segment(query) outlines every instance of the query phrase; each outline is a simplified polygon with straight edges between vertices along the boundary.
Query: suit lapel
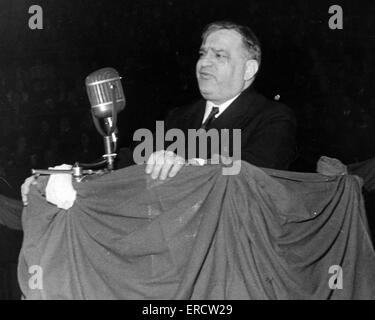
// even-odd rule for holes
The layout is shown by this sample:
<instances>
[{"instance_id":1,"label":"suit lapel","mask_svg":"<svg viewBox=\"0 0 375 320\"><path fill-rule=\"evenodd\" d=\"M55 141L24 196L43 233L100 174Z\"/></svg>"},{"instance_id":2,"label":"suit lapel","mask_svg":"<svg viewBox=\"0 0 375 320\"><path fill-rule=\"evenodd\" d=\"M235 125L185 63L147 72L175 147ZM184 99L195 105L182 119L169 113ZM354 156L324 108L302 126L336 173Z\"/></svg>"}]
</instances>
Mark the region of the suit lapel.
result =
<instances>
[{"instance_id":1,"label":"suit lapel","mask_svg":"<svg viewBox=\"0 0 375 320\"><path fill-rule=\"evenodd\" d=\"M190 129L199 129L202 123L203 117L204 117L206 101L202 99L201 99L193 105L193 107L188 110L183 116L181 125L185 130Z\"/></svg>"},{"instance_id":2,"label":"suit lapel","mask_svg":"<svg viewBox=\"0 0 375 320\"><path fill-rule=\"evenodd\" d=\"M255 90L250 87L240 94L240 96L232 102L228 108L217 118L212 123L210 127L220 129L229 128L241 128L243 123L256 114L258 110L261 105L261 96L256 93Z\"/></svg>"}]
</instances>

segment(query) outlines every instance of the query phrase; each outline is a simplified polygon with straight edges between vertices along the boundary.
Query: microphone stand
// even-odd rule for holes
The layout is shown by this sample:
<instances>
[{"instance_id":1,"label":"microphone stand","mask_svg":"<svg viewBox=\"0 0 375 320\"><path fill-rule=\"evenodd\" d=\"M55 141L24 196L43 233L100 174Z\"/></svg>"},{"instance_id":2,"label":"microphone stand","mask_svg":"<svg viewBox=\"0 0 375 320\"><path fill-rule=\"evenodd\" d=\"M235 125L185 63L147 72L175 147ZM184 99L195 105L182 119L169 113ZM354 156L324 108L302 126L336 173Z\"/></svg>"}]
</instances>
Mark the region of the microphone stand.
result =
<instances>
[{"instance_id":1,"label":"microphone stand","mask_svg":"<svg viewBox=\"0 0 375 320\"><path fill-rule=\"evenodd\" d=\"M104 149L103 160L93 163L83 163L75 162L71 170L47 169L31 169L32 175L36 175L67 174L71 174L77 182L81 182L86 176L100 173L111 172L114 168L114 161L117 155L116 151L117 147L116 127L117 121L117 103L115 93L115 85L110 83L110 88L112 92L112 116L104 118L105 132L102 128L97 117L94 114L93 110L91 110L93 121L98 132L103 136L104 142ZM104 170L94 170L88 168L99 167L104 165L107 164L107 168Z\"/></svg>"}]
</instances>

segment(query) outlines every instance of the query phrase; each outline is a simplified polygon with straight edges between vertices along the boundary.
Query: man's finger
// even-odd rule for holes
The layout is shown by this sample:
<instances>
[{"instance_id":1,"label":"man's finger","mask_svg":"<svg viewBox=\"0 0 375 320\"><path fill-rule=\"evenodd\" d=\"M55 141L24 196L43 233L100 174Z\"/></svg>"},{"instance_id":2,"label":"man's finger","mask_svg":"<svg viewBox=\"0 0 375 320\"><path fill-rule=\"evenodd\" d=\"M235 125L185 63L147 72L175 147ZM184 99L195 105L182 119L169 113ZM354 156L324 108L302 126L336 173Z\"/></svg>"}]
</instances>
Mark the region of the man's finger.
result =
<instances>
[{"instance_id":1,"label":"man's finger","mask_svg":"<svg viewBox=\"0 0 375 320\"><path fill-rule=\"evenodd\" d=\"M177 158L173 152L166 152L165 155L164 159L164 163L161 170L160 175L160 180L165 180L167 177L170 170L174 165L177 160Z\"/></svg>"},{"instance_id":2,"label":"man's finger","mask_svg":"<svg viewBox=\"0 0 375 320\"><path fill-rule=\"evenodd\" d=\"M213 154L210 160L211 160L211 164L220 164L220 155L218 154Z\"/></svg>"},{"instance_id":3,"label":"man's finger","mask_svg":"<svg viewBox=\"0 0 375 320\"><path fill-rule=\"evenodd\" d=\"M151 178L153 179L157 179L159 176L160 172L162 169L164 165L165 159L164 152L162 153L156 153L154 166L153 167L151 174Z\"/></svg>"},{"instance_id":4,"label":"man's finger","mask_svg":"<svg viewBox=\"0 0 375 320\"><path fill-rule=\"evenodd\" d=\"M28 204L27 200L27 196L28 190L27 192L26 187L23 186L25 185L22 185L21 190L22 201L24 205L27 205Z\"/></svg>"},{"instance_id":5,"label":"man's finger","mask_svg":"<svg viewBox=\"0 0 375 320\"><path fill-rule=\"evenodd\" d=\"M24 182L21 187L21 194L22 200L25 206L26 205L28 204L27 196L30 190L30 185L33 184L33 185L37 184L36 178L34 176L30 176L32 177L27 178Z\"/></svg>"},{"instance_id":6,"label":"man's finger","mask_svg":"<svg viewBox=\"0 0 375 320\"><path fill-rule=\"evenodd\" d=\"M174 164L169 172L169 177L174 177L180 170L184 165L185 162L183 158L177 156L174 162Z\"/></svg>"},{"instance_id":7,"label":"man's finger","mask_svg":"<svg viewBox=\"0 0 375 320\"><path fill-rule=\"evenodd\" d=\"M146 174L150 174L153 170L155 163L157 152L156 154L155 152L151 154L147 161L147 164L145 170Z\"/></svg>"},{"instance_id":8,"label":"man's finger","mask_svg":"<svg viewBox=\"0 0 375 320\"><path fill-rule=\"evenodd\" d=\"M222 164L227 165L227 166L233 163L233 161L231 157L227 157L227 156L220 155L220 159Z\"/></svg>"}]
</instances>

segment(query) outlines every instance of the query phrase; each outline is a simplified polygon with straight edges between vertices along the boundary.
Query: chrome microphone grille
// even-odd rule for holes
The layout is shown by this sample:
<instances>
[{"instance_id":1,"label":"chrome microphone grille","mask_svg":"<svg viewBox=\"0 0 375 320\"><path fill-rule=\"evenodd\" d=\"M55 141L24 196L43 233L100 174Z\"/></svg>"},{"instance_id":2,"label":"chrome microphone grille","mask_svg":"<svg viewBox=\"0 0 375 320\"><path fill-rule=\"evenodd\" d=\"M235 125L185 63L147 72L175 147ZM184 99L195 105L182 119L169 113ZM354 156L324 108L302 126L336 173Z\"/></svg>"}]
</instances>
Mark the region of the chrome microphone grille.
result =
<instances>
[{"instance_id":1,"label":"chrome microphone grille","mask_svg":"<svg viewBox=\"0 0 375 320\"><path fill-rule=\"evenodd\" d=\"M87 76L85 81L88 97L95 117L100 118L106 118L112 116L113 100L113 91L115 96L116 106L116 111L117 113L124 109L126 101L121 82L121 78L116 70L112 68L103 68L94 72Z\"/></svg>"}]
</instances>

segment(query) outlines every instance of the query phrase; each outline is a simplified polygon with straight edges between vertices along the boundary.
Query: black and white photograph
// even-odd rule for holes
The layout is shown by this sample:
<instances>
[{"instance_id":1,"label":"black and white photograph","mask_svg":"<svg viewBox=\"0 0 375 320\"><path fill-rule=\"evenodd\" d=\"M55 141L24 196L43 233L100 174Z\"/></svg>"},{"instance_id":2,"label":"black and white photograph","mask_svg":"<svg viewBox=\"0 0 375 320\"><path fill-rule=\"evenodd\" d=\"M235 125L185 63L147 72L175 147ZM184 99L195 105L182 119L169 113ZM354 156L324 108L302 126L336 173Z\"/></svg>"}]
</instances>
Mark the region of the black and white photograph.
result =
<instances>
[{"instance_id":1,"label":"black and white photograph","mask_svg":"<svg viewBox=\"0 0 375 320\"><path fill-rule=\"evenodd\" d=\"M137 301L133 319L173 318L195 316L227 318L239 313L239 300L375 300L375 19L375 1L275 0L0 0L0 300L110 300Z\"/></svg>"}]
</instances>

